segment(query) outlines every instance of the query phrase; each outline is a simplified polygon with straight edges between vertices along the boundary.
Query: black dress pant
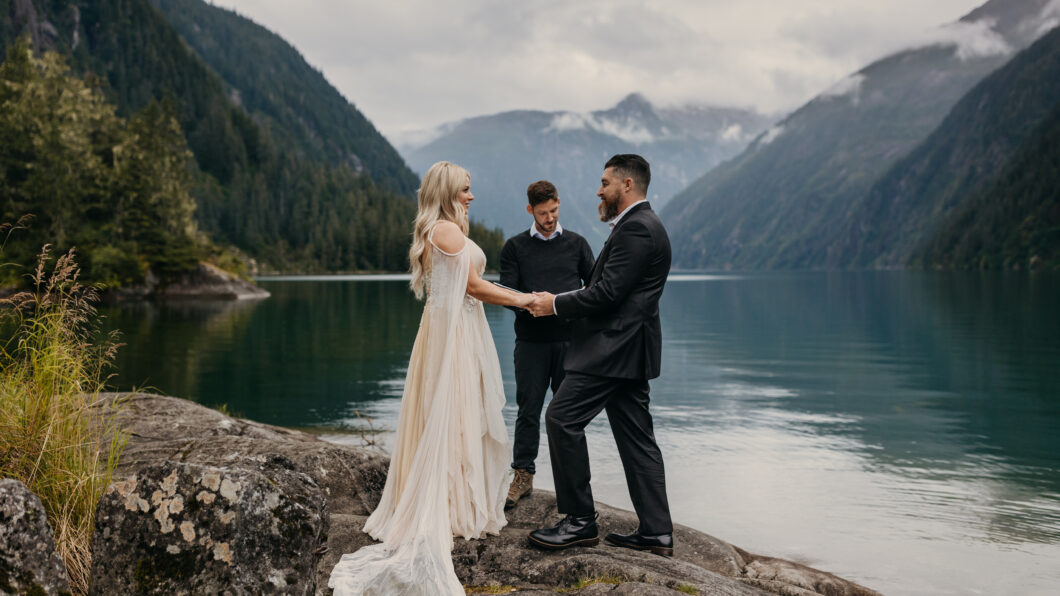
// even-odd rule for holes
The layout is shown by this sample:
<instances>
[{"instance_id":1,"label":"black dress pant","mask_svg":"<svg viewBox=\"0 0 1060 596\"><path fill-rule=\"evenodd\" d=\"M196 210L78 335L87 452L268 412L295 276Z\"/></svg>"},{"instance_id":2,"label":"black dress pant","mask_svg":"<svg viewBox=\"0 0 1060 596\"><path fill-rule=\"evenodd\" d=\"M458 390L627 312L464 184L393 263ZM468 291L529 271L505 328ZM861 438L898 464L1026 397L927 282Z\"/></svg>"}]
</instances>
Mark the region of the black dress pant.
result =
<instances>
[{"instance_id":1,"label":"black dress pant","mask_svg":"<svg viewBox=\"0 0 1060 596\"><path fill-rule=\"evenodd\" d=\"M536 472L535 461L539 451L541 414L545 396L551 386L554 396L564 378L563 362L569 342L565 341L537 343L516 339L514 354L514 363L518 411L515 426L512 468L529 470L532 474Z\"/></svg>"},{"instance_id":2,"label":"black dress pant","mask_svg":"<svg viewBox=\"0 0 1060 596\"><path fill-rule=\"evenodd\" d=\"M665 488L665 477L663 459L654 437L652 418L649 411L649 385L647 380L618 379L569 371L546 411L546 424L559 512L564 514L585 515L595 510L590 483L590 467L584 429L593 418L605 409L618 448L632 502L640 521L638 532L647 535L669 534L673 531Z\"/></svg>"}]
</instances>

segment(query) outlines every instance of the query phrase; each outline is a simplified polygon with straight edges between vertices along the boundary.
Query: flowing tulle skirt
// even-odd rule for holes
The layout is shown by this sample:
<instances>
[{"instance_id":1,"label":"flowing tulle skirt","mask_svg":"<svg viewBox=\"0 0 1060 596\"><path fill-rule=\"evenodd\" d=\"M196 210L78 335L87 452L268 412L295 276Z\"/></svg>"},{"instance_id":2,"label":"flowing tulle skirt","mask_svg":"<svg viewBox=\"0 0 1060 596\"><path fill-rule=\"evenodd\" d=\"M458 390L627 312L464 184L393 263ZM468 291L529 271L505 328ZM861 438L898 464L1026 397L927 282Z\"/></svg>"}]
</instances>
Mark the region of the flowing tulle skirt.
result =
<instances>
[{"instance_id":1,"label":"flowing tulle skirt","mask_svg":"<svg viewBox=\"0 0 1060 596\"><path fill-rule=\"evenodd\" d=\"M381 501L364 526L364 531L382 542L343 556L328 581L337 596L369 594L404 595L465 594L452 565L451 552L454 534L468 540L498 533L506 522L502 508L509 475L507 435L501 411L504 398L498 358L481 304L467 297L455 306L427 303L411 355L389 471Z\"/></svg>"}]
</instances>

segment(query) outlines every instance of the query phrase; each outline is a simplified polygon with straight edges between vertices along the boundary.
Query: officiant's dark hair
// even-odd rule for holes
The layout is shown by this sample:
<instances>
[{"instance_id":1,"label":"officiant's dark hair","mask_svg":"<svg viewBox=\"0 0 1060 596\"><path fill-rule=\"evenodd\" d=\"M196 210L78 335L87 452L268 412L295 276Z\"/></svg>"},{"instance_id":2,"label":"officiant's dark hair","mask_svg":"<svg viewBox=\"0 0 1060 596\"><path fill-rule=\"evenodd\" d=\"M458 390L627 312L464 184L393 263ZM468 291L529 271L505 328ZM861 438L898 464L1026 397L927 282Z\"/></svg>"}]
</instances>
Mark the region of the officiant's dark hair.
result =
<instances>
[{"instance_id":1,"label":"officiant's dark hair","mask_svg":"<svg viewBox=\"0 0 1060 596\"><path fill-rule=\"evenodd\" d=\"M557 188L551 183L545 180L540 180L529 185L527 192L528 201L530 206L533 207L544 202L551 200L558 200Z\"/></svg>"},{"instance_id":2,"label":"officiant's dark hair","mask_svg":"<svg viewBox=\"0 0 1060 596\"><path fill-rule=\"evenodd\" d=\"M650 166L648 162L642 157L636 154L617 154L610 158L605 165L604 169L613 167L621 176L631 178L637 188L646 196L651 177Z\"/></svg>"}]
</instances>

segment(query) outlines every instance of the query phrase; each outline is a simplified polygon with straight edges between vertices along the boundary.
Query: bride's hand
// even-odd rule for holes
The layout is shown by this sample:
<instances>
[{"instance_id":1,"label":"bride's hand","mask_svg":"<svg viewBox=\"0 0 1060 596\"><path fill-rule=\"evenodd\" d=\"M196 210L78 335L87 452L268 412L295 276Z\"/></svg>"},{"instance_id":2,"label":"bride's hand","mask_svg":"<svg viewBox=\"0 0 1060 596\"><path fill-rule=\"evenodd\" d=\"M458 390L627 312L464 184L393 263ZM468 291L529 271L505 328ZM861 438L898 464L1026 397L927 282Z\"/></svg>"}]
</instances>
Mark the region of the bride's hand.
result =
<instances>
[{"instance_id":1,"label":"bride's hand","mask_svg":"<svg viewBox=\"0 0 1060 596\"><path fill-rule=\"evenodd\" d=\"M534 301L535 297L532 293L525 293L520 295L520 301L517 306L524 309L528 309L530 304Z\"/></svg>"}]
</instances>

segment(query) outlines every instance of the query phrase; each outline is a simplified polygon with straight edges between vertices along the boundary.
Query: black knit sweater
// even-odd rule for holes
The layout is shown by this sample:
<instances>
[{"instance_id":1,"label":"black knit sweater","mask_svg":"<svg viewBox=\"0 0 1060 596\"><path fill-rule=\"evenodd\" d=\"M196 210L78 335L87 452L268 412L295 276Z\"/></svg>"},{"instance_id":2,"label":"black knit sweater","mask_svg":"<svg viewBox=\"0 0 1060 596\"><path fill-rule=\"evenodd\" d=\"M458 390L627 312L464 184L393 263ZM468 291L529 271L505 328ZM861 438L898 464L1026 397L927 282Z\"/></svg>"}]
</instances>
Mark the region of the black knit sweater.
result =
<instances>
[{"instance_id":1,"label":"black knit sweater","mask_svg":"<svg viewBox=\"0 0 1060 596\"><path fill-rule=\"evenodd\" d=\"M585 239L576 233L565 229L559 236L547 241L531 236L529 232L525 231L507 240L502 250L500 261L501 272L500 283L506 286L523 292L546 291L554 294L579 289L588 282L594 263L592 251ZM533 342L563 341L570 339L570 323L555 316L536 318L526 311L516 310L515 332L518 339Z\"/></svg>"}]
</instances>

